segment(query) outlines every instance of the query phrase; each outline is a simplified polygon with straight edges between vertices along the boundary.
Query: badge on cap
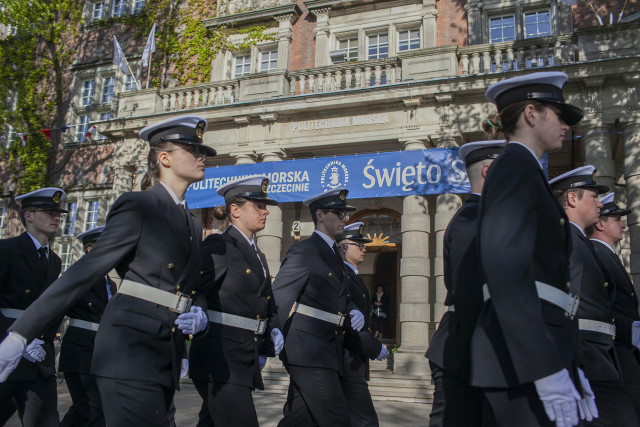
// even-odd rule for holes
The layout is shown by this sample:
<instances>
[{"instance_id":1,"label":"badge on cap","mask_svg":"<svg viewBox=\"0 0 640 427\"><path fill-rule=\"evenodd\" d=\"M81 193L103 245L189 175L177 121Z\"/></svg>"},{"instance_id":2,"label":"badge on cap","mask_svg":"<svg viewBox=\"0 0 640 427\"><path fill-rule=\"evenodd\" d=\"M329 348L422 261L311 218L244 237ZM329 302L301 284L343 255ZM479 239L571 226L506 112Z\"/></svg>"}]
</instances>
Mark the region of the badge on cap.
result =
<instances>
[{"instance_id":1,"label":"badge on cap","mask_svg":"<svg viewBox=\"0 0 640 427\"><path fill-rule=\"evenodd\" d=\"M61 200L62 195L62 191L57 191L53 194L52 199L52 201L57 204L59 204Z\"/></svg>"},{"instance_id":2,"label":"badge on cap","mask_svg":"<svg viewBox=\"0 0 640 427\"><path fill-rule=\"evenodd\" d=\"M199 121L197 124L195 131L196 138L197 137L200 141L201 142L202 141L202 137L204 132L205 126L206 123L203 121Z\"/></svg>"},{"instance_id":3,"label":"badge on cap","mask_svg":"<svg viewBox=\"0 0 640 427\"><path fill-rule=\"evenodd\" d=\"M261 190L264 195L266 196L267 192L267 187L269 180L267 179L263 179L261 186Z\"/></svg>"},{"instance_id":4,"label":"badge on cap","mask_svg":"<svg viewBox=\"0 0 640 427\"><path fill-rule=\"evenodd\" d=\"M347 197L348 193L348 190L341 190L339 194L339 196L340 200L345 201Z\"/></svg>"},{"instance_id":5,"label":"badge on cap","mask_svg":"<svg viewBox=\"0 0 640 427\"><path fill-rule=\"evenodd\" d=\"M363 224L361 224L359 228L359 234L362 236L366 235L365 234L365 228Z\"/></svg>"}]
</instances>

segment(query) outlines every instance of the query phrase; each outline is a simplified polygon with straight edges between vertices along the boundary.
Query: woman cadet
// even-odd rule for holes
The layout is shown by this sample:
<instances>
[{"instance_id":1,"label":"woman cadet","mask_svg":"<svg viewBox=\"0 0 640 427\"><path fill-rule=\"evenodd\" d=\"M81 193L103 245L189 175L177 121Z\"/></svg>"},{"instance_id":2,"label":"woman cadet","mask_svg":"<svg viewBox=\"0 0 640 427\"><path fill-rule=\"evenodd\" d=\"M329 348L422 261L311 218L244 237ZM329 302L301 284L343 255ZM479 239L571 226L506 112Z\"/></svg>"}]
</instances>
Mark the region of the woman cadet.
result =
<instances>
[{"instance_id":1,"label":"woman cadet","mask_svg":"<svg viewBox=\"0 0 640 427\"><path fill-rule=\"evenodd\" d=\"M283 335L278 327L271 285L271 278L265 257L255 244L255 234L264 229L268 213L267 205L278 205L276 201L267 196L268 177L261 175L239 179L218 188L217 193L225 199L225 206L216 208L214 214L217 219L230 221L230 225L224 233L208 235L203 244L203 281L201 292L206 298L210 325L206 335L193 340L190 351L190 376L203 400L198 426L240 426L247 427L258 426L257 415L251 393L255 388L264 389L260 372L266 361L267 355L273 356L279 354L284 343Z\"/></svg>"},{"instance_id":2,"label":"woman cadet","mask_svg":"<svg viewBox=\"0 0 640 427\"><path fill-rule=\"evenodd\" d=\"M571 251L569 221L550 190L540 162L543 154L560 150L568 128L580 121L583 115L580 109L565 102L562 90L569 78L562 72L538 72L501 81L489 87L485 96L498 107L498 114L483 122L485 131L501 131L508 142L503 152L491 165L484 185L477 219L479 226L478 244L481 269L486 284L483 289L484 302L471 343L471 384L482 389L499 426L573 426L579 424L579 418L590 420L597 415L593 393L582 371L578 368L577 323L575 316L578 301L569 291L569 257Z\"/></svg>"},{"instance_id":3,"label":"woman cadet","mask_svg":"<svg viewBox=\"0 0 640 427\"><path fill-rule=\"evenodd\" d=\"M140 131L140 137L149 142L148 172L157 182L149 191L125 193L116 200L108 214L104 231L92 250L72 266L9 328L10 332L0 345L0 382L4 380L18 362L25 344L41 334L48 323L62 315L87 292L94 283L114 267L123 279L117 292L109 301L98 330L91 370L97 379L107 425L116 427L145 426L168 426L167 412L178 384L186 335L198 333L206 328L207 320L197 288L200 283L201 239L202 227L198 220L186 210L184 195L189 185L204 179L205 157L215 155L215 150L201 143L207 122L198 116L180 116L146 127Z\"/></svg>"}]
</instances>

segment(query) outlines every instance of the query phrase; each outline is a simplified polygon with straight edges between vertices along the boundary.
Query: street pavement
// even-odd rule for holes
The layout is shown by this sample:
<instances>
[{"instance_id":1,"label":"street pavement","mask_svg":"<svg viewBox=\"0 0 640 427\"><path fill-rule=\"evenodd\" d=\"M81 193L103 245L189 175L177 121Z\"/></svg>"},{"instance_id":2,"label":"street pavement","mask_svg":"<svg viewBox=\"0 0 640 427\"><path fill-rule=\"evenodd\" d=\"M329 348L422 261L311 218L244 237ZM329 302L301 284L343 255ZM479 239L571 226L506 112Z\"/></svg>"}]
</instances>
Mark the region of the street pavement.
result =
<instances>
[{"instance_id":1,"label":"street pavement","mask_svg":"<svg viewBox=\"0 0 640 427\"><path fill-rule=\"evenodd\" d=\"M381 427L391 427L400 426L404 427L427 426L428 422L428 415L432 406L426 404L418 403L409 403L390 401L373 401L378 415ZM196 427L201 401L200 397L192 384L182 384L181 389L175 396L176 413L175 418L177 427ZM264 391L256 391L253 395L261 427L276 427L278 422L282 417L282 408L286 398L286 394ZM59 411L62 418L72 403L64 380L58 379L58 385ZM8 427L20 427L19 418L15 415L6 425Z\"/></svg>"}]
</instances>

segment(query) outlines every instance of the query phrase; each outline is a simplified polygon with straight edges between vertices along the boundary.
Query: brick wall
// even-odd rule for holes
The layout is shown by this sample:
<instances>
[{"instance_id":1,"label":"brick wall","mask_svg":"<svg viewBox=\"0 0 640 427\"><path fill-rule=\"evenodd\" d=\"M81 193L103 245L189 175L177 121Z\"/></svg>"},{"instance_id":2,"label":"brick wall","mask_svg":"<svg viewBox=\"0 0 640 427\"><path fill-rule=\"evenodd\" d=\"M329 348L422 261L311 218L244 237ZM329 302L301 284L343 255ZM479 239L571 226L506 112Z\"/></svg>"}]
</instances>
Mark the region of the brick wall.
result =
<instances>
[{"instance_id":1,"label":"brick wall","mask_svg":"<svg viewBox=\"0 0 640 427\"><path fill-rule=\"evenodd\" d=\"M624 18L636 12L640 11L640 0L627 0L625 6L625 0L578 0L578 3L572 7L573 23L575 29L591 27L600 25L595 15L597 12L606 26L610 21L610 13L613 13L613 23L616 23L621 12Z\"/></svg>"},{"instance_id":2,"label":"brick wall","mask_svg":"<svg viewBox=\"0 0 640 427\"><path fill-rule=\"evenodd\" d=\"M464 8L466 1L454 0L442 0L437 3L437 46L446 46L450 45L467 46L467 14Z\"/></svg>"},{"instance_id":3,"label":"brick wall","mask_svg":"<svg viewBox=\"0 0 640 427\"><path fill-rule=\"evenodd\" d=\"M316 20L315 16L311 14L304 4L302 0L297 0L298 5L302 11L301 15L293 25L292 36L292 43L289 70L295 70L315 67L315 37L314 30L316 27Z\"/></svg>"}]
</instances>

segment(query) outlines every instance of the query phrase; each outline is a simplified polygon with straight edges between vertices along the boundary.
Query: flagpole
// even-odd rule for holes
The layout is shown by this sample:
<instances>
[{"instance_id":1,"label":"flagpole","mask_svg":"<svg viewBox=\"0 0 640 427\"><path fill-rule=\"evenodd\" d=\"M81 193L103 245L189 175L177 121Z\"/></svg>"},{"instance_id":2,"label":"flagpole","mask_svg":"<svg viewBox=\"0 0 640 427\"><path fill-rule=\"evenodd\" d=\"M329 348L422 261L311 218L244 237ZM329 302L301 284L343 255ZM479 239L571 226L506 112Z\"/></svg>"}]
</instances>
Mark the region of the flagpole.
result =
<instances>
[{"instance_id":1,"label":"flagpole","mask_svg":"<svg viewBox=\"0 0 640 427\"><path fill-rule=\"evenodd\" d=\"M132 71L131 67L129 66L128 62L124 56L123 54L123 58L128 69L136 84L137 89L141 91L141 87L139 82L135 75Z\"/></svg>"},{"instance_id":2,"label":"flagpole","mask_svg":"<svg viewBox=\"0 0 640 427\"><path fill-rule=\"evenodd\" d=\"M149 60L148 71L148 75L146 83L146 89L150 88L149 87L150 75L151 64L152 60L152 56L153 52L151 50L149 53Z\"/></svg>"}]
</instances>

